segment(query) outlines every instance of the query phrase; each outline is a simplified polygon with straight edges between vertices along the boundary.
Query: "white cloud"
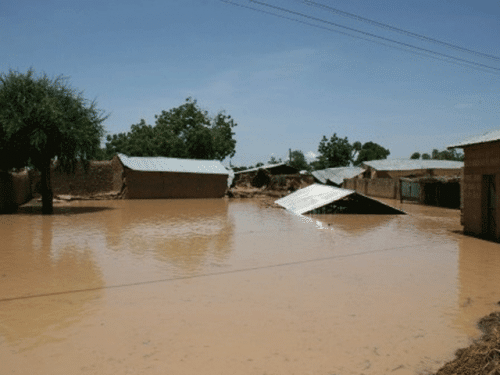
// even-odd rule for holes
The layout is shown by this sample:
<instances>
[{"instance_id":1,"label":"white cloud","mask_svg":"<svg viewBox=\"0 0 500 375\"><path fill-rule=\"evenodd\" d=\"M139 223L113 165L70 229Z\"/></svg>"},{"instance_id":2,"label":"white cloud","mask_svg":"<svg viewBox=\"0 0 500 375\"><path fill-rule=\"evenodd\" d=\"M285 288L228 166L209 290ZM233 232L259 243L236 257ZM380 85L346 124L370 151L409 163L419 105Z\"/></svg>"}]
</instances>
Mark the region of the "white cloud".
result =
<instances>
[{"instance_id":1,"label":"white cloud","mask_svg":"<svg viewBox=\"0 0 500 375\"><path fill-rule=\"evenodd\" d=\"M312 151L308 151L305 155L306 159L310 162L314 160L318 157L318 154Z\"/></svg>"}]
</instances>

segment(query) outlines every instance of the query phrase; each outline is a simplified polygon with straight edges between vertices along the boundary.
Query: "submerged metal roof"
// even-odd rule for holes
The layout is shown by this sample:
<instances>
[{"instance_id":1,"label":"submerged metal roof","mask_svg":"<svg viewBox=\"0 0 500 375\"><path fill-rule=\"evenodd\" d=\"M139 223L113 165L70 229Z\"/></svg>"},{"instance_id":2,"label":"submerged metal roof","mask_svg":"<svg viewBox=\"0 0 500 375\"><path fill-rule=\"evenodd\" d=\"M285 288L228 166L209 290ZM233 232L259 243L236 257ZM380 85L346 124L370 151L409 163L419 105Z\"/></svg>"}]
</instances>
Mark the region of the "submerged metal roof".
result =
<instances>
[{"instance_id":1,"label":"submerged metal roof","mask_svg":"<svg viewBox=\"0 0 500 375\"><path fill-rule=\"evenodd\" d=\"M365 206L370 206L382 207L382 209L377 208L378 211L385 211L389 210L392 213L404 213L404 212L371 198L358 193L356 191L320 184L314 184L299 190L283 198L276 200L275 203L296 214L303 214L343 199L352 195L357 199L362 201Z\"/></svg>"},{"instance_id":2,"label":"submerged metal roof","mask_svg":"<svg viewBox=\"0 0 500 375\"><path fill-rule=\"evenodd\" d=\"M314 184L299 190L283 198L276 200L275 203L297 214L302 214L323 206L353 194L356 191L344 189L318 184Z\"/></svg>"},{"instance_id":3,"label":"submerged metal roof","mask_svg":"<svg viewBox=\"0 0 500 375\"><path fill-rule=\"evenodd\" d=\"M321 170L313 171L312 174L314 177L322 183L325 184L329 181L335 184L340 185L343 183L344 179L355 177L364 172L365 169L360 167L339 167L337 168L330 168Z\"/></svg>"},{"instance_id":4,"label":"submerged metal roof","mask_svg":"<svg viewBox=\"0 0 500 375\"><path fill-rule=\"evenodd\" d=\"M363 162L362 164L373 169L381 171L412 170L431 169L459 169L463 167L464 163L460 161L438 160L401 159L392 159L390 160L385 159L381 160L376 160Z\"/></svg>"},{"instance_id":5,"label":"submerged metal roof","mask_svg":"<svg viewBox=\"0 0 500 375\"><path fill-rule=\"evenodd\" d=\"M448 146L448 148L460 148L466 146L482 143L486 143L491 142L500 141L500 129L489 131L488 132L468 138L465 140L454 145Z\"/></svg>"},{"instance_id":6,"label":"submerged metal roof","mask_svg":"<svg viewBox=\"0 0 500 375\"><path fill-rule=\"evenodd\" d=\"M136 171L153 172L173 172L188 173L211 174L229 175L228 170L224 167L220 161L214 160L185 159L162 157L129 157L123 154L118 154L118 157L124 166Z\"/></svg>"}]
</instances>

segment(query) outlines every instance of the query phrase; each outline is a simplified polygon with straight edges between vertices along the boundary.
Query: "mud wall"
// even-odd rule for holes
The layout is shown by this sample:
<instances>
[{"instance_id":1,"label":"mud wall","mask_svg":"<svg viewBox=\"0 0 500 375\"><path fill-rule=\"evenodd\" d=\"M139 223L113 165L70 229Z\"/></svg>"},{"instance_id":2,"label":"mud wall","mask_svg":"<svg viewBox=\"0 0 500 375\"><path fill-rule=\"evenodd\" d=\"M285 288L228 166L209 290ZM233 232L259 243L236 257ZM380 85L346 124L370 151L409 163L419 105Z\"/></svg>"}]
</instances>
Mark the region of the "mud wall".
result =
<instances>
[{"instance_id":1,"label":"mud wall","mask_svg":"<svg viewBox=\"0 0 500 375\"><path fill-rule=\"evenodd\" d=\"M360 193L368 196L384 198L395 199L400 199L400 184L399 180L388 178L367 179L354 178L350 179L344 179L344 188L354 190Z\"/></svg>"},{"instance_id":2,"label":"mud wall","mask_svg":"<svg viewBox=\"0 0 500 375\"><path fill-rule=\"evenodd\" d=\"M178 198L220 198L224 196L227 189L227 175L187 173L163 172L143 172L131 170L125 167L124 170L124 176L125 186L124 197L128 199L154 199L169 198L173 199Z\"/></svg>"},{"instance_id":3,"label":"mud wall","mask_svg":"<svg viewBox=\"0 0 500 375\"><path fill-rule=\"evenodd\" d=\"M17 205L15 204L13 184L12 179L12 175L7 172L0 172L0 213L4 213L13 211Z\"/></svg>"},{"instance_id":4,"label":"mud wall","mask_svg":"<svg viewBox=\"0 0 500 375\"><path fill-rule=\"evenodd\" d=\"M55 165L51 169L51 183L54 194L63 195L79 195L86 196L115 191L119 192L121 189L121 178L115 175L115 170L120 167L114 159L110 161L90 161L88 168L86 172L82 165L78 164L74 174L67 174ZM38 186L41 178L39 172L35 171L32 183L32 192L39 192Z\"/></svg>"},{"instance_id":5,"label":"mud wall","mask_svg":"<svg viewBox=\"0 0 500 375\"><path fill-rule=\"evenodd\" d=\"M433 169L411 170L389 171L381 171L376 173L377 178L381 177L397 179L404 177L412 176L419 177L427 176L440 177L458 177L462 175L462 168L458 169Z\"/></svg>"},{"instance_id":6,"label":"mud wall","mask_svg":"<svg viewBox=\"0 0 500 375\"><path fill-rule=\"evenodd\" d=\"M496 142L486 144L469 146L464 148L465 160L463 186L463 202L462 221L465 232L477 235L485 235L488 230L485 226L487 225L487 192L485 188L485 176L493 176L496 188L496 207L494 221L496 228L495 233L489 233L498 241L500 241L500 142Z\"/></svg>"},{"instance_id":7,"label":"mud wall","mask_svg":"<svg viewBox=\"0 0 500 375\"><path fill-rule=\"evenodd\" d=\"M0 213L11 212L15 210L18 206L27 202L32 198L32 186L33 172L24 171L16 173L0 172Z\"/></svg>"}]
</instances>

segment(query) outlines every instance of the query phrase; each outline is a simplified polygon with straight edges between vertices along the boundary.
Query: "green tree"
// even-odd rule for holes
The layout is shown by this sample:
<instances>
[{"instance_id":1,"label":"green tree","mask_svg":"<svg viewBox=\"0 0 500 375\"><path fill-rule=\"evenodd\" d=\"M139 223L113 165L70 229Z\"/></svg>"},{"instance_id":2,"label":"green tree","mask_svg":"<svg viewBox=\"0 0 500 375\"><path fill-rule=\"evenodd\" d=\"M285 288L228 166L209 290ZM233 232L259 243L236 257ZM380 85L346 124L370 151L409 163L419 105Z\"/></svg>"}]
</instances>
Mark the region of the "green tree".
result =
<instances>
[{"instance_id":1,"label":"green tree","mask_svg":"<svg viewBox=\"0 0 500 375\"><path fill-rule=\"evenodd\" d=\"M33 166L41 172L42 214L53 214L53 196L50 178L51 162L56 159L61 167L68 173L74 171L77 162L81 162L84 167L100 151L100 141L104 133L103 122L107 117L101 110L97 109L95 101L84 100L83 94L70 87L63 76L52 79L45 74L36 75L34 69L29 69L26 74L14 71L0 74L0 156L0 168L7 169Z\"/></svg>"},{"instance_id":2,"label":"green tree","mask_svg":"<svg viewBox=\"0 0 500 375\"><path fill-rule=\"evenodd\" d=\"M353 146L349 142L347 138L340 138L334 133L329 140L324 135L318 147L319 156L316 165L317 168L321 169L339 167L348 166L352 159Z\"/></svg>"},{"instance_id":3,"label":"green tree","mask_svg":"<svg viewBox=\"0 0 500 375\"><path fill-rule=\"evenodd\" d=\"M449 150L437 151L439 150L435 149L432 152L432 159L441 160L464 161L464 156L463 154L456 151L455 149Z\"/></svg>"},{"instance_id":4,"label":"green tree","mask_svg":"<svg viewBox=\"0 0 500 375\"><path fill-rule=\"evenodd\" d=\"M132 156L159 156L198 159L222 160L225 158L234 156L235 152L236 141L233 139L234 133L232 129L237 125L231 117L222 111L212 118L209 114L198 107L196 100L188 98L184 104L168 111L162 111L160 115L155 116L156 121L154 126L149 125L142 119L139 124L132 125L130 132L122 133L107 137L106 149L107 155L113 155L119 152Z\"/></svg>"},{"instance_id":5,"label":"green tree","mask_svg":"<svg viewBox=\"0 0 500 375\"><path fill-rule=\"evenodd\" d=\"M271 156L270 160L266 163L269 164L277 164L282 163L282 162L281 158L277 159L276 160L275 156Z\"/></svg>"},{"instance_id":6,"label":"green tree","mask_svg":"<svg viewBox=\"0 0 500 375\"><path fill-rule=\"evenodd\" d=\"M390 152L389 150L373 142L365 142L362 146L358 154L357 153L357 158L354 162L354 165L358 165L365 161L377 160L386 159Z\"/></svg>"},{"instance_id":7,"label":"green tree","mask_svg":"<svg viewBox=\"0 0 500 375\"><path fill-rule=\"evenodd\" d=\"M456 149L439 151L438 149L433 149L431 155L425 153L421 155L423 160L431 160L429 159L438 160L464 161L464 154L456 151ZM420 159L420 153L416 152L411 156L411 159Z\"/></svg>"},{"instance_id":8,"label":"green tree","mask_svg":"<svg viewBox=\"0 0 500 375\"><path fill-rule=\"evenodd\" d=\"M304 170L309 170L310 168L309 164L308 164L304 155L302 151L298 150L295 150L291 152L291 158L289 164L291 166L298 169L299 171Z\"/></svg>"}]
</instances>

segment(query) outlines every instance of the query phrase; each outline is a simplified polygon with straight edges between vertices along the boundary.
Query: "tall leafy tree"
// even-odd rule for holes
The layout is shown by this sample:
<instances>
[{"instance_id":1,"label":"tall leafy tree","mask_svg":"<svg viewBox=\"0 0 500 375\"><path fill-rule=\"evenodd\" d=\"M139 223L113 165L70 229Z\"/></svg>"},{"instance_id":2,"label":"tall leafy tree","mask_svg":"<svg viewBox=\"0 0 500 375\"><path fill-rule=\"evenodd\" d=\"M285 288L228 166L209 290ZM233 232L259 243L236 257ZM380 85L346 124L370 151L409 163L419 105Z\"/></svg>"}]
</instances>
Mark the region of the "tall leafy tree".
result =
<instances>
[{"instance_id":1,"label":"tall leafy tree","mask_svg":"<svg viewBox=\"0 0 500 375\"><path fill-rule=\"evenodd\" d=\"M304 170L309 170L310 168L309 164L308 164L304 155L302 151L298 150L295 150L291 152L291 158L290 163L289 161L290 166L297 168L299 171Z\"/></svg>"},{"instance_id":2,"label":"tall leafy tree","mask_svg":"<svg viewBox=\"0 0 500 375\"><path fill-rule=\"evenodd\" d=\"M118 152L133 156L159 156L183 158L221 160L234 156L236 143L234 136L233 128L237 125L231 117L222 111L218 113L213 117L209 116L208 112L200 109L195 100L188 98L184 104L155 116L155 126L148 125L143 119L139 124L132 125L130 131L113 135L107 137L106 152L110 157Z\"/></svg>"},{"instance_id":3,"label":"tall leafy tree","mask_svg":"<svg viewBox=\"0 0 500 375\"><path fill-rule=\"evenodd\" d=\"M440 151L437 149L433 149L431 154L425 153L421 155L417 152L411 155L410 159L419 159L421 156L423 160L428 160L432 159L439 160L464 161L464 154L456 151L455 149L449 150L444 150Z\"/></svg>"},{"instance_id":4,"label":"tall leafy tree","mask_svg":"<svg viewBox=\"0 0 500 375\"><path fill-rule=\"evenodd\" d=\"M73 172L77 162L81 162L84 166L100 151L100 141L104 133L103 122L107 118L101 110L97 109L95 101L89 101L84 98L82 92L78 92L67 83L67 78L60 76L52 79L45 74L38 75L31 69L24 73L13 71L0 74L0 168L5 169L17 168L32 165L41 172L42 213L50 215L53 211L53 196L50 178L50 169L52 161L56 159L66 172Z\"/></svg>"},{"instance_id":5,"label":"tall leafy tree","mask_svg":"<svg viewBox=\"0 0 500 375\"><path fill-rule=\"evenodd\" d=\"M358 165L365 161L378 160L382 159L386 159L390 152L388 149L386 149L378 144L373 142L365 142L362 146L357 155L357 159L354 161L354 165Z\"/></svg>"},{"instance_id":6,"label":"tall leafy tree","mask_svg":"<svg viewBox=\"0 0 500 375\"><path fill-rule=\"evenodd\" d=\"M319 154L317 166L320 169L349 166L352 159L353 146L349 142L347 138L340 138L334 133L329 140L324 135L320 143L318 149Z\"/></svg>"}]
</instances>

